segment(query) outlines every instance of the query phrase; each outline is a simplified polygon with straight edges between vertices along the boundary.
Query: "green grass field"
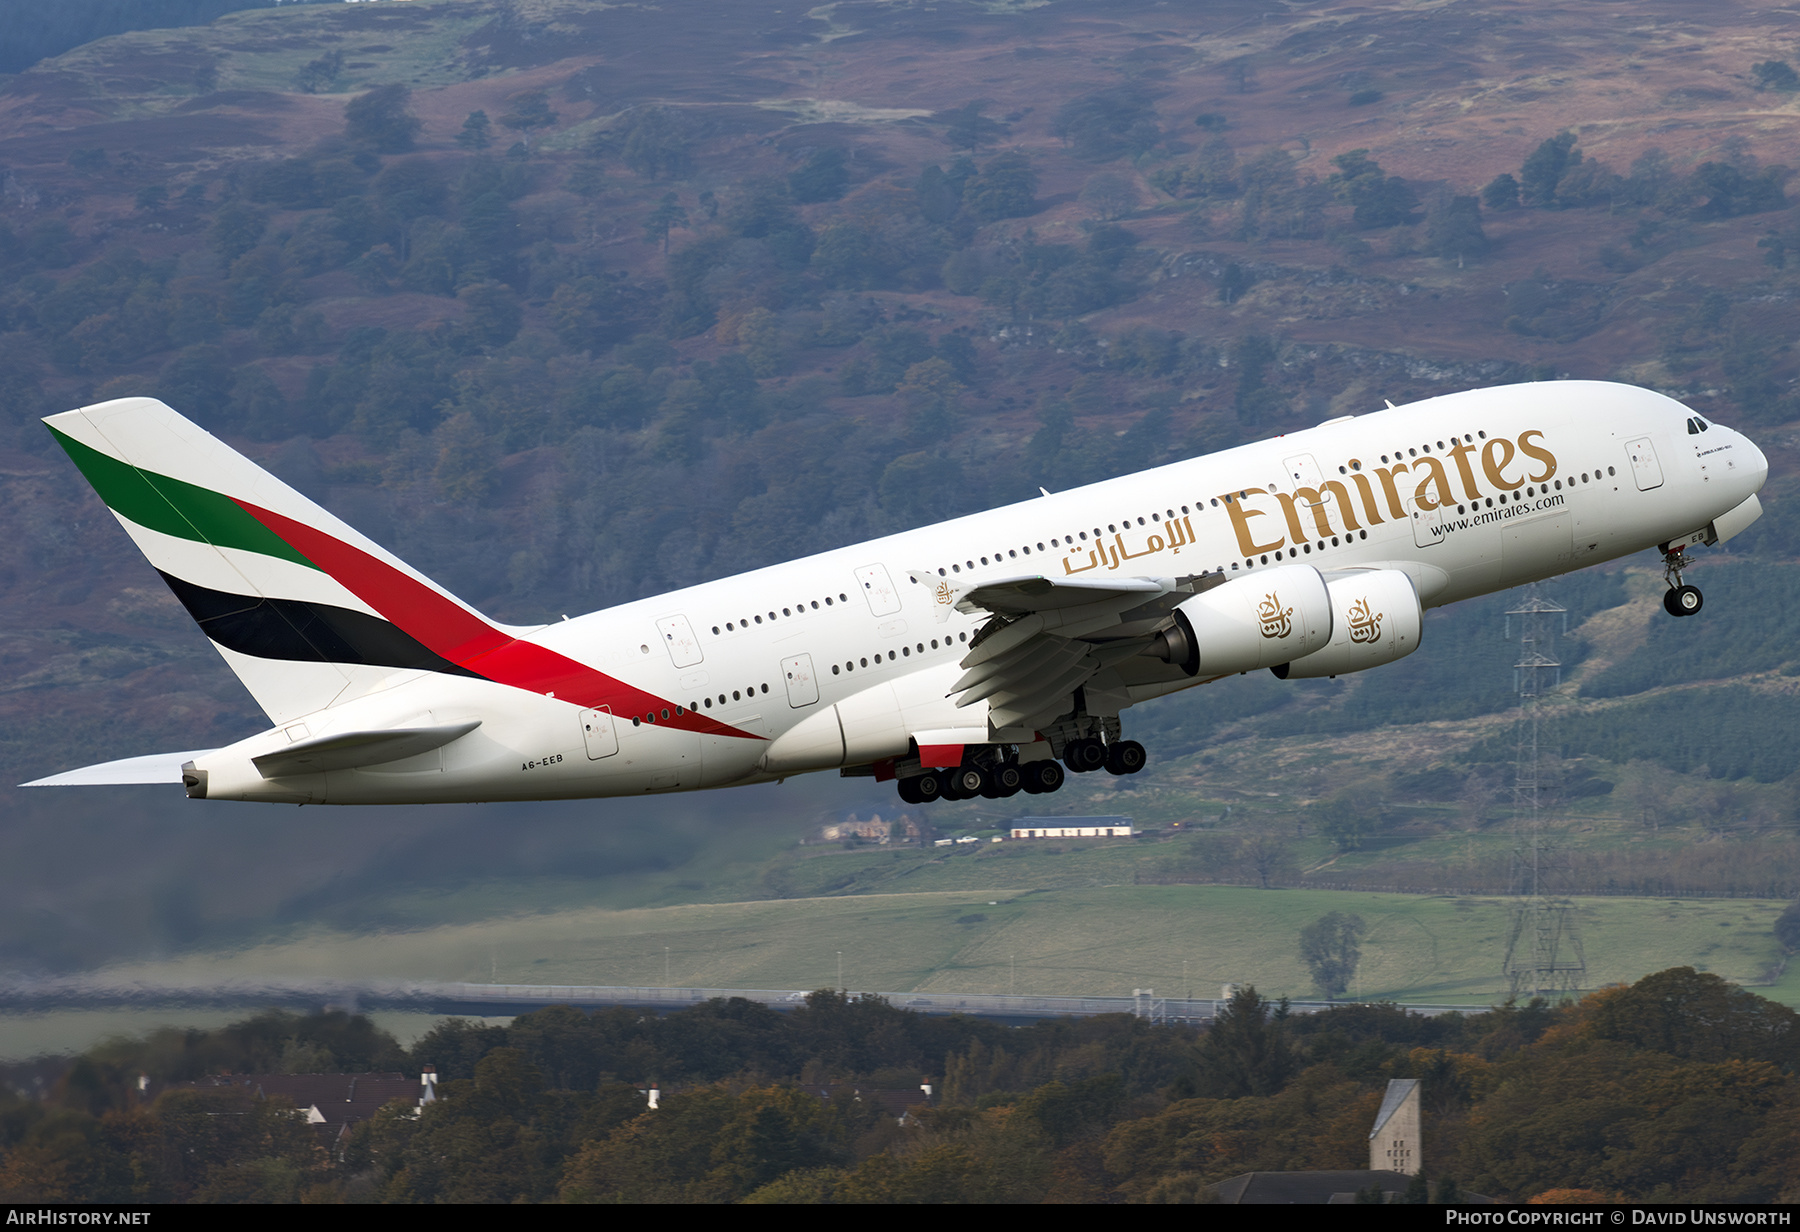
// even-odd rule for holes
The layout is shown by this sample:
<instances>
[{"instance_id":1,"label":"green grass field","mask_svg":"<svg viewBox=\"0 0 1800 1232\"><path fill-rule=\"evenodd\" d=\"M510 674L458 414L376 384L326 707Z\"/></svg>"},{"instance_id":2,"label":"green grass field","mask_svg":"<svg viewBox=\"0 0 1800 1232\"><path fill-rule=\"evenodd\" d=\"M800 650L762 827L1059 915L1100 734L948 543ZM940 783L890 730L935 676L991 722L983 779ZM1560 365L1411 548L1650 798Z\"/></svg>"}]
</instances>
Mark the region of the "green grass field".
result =
<instances>
[{"instance_id":1,"label":"green grass field","mask_svg":"<svg viewBox=\"0 0 1800 1232\"><path fill-rule=\"evenodd\" d=\"M839 952L850 988L895 993L1000 992L1126 995L1139 986L1212 997L1223 982L1251 983L1270 995L1316 996L1296 951L1299 928L1329 910L1353 911L1370 925L1355 994L1365 998L1485 1005L1505 995L1500 971L1510 919L1507 900L1214 886L1097 885L1054 889L968 888L614 910L587 908L381 934L316 933L284 942L109 969L105 974L128 982L268 977L398 978L544 983L810 989L835 983ZM1591 986L1627 981L1670 966L1691 965L1754 984L1780 957L1769 927L1782 904L1752 900L1577 899Z\"/></svg>"},{"instance_id":2,"label":"green grass field","mask_svg":"<svg viewBox=\"0 0 1800 1232\"><path fill-rule=\"evenodd\" d=\"M1353 996L1481 1007L1505 998L1502 964L1512 911L1506 898L1134 883L1179 853L1186 840L987 844L946 849L794 847L771 828L747 827L668 871L596 880L546 878L475 883L438 894L404 894L382 905L388 928L315 928L236 948L112 966L94 974L126 984L304 978L800 989L834 985L840 961L849 988L901 995L984 993L1124 995L1146 987L1171 996L1215 997L1224 983L1250 983L1270 996L1317 997L1296 948L1300 928L1330 910L1356 912L1370 927ZM1764 985L1781 958L1770 927L1784 904L1770 899L1577 898L1590 988L1625 981L1680 964L1709 970L1787 1004L1800 1005L1800 971ZM241 1012L123 1009L0 1016L0 1060L76 1049L121 1032L231 1020ZM382 1023L409 1040L429 1027L425 1015L381 1015Z\"/></svg>"}]
</instances>

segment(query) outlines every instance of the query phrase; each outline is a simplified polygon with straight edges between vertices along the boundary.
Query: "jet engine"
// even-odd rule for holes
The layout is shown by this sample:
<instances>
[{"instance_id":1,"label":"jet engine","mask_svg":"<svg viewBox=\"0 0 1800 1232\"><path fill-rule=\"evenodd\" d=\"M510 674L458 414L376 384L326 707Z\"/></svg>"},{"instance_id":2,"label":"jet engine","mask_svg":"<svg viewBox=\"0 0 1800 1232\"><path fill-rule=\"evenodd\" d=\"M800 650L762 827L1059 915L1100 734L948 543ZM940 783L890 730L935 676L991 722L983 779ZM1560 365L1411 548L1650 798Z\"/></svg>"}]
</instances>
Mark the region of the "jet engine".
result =
<instances>
[{"instance_id":1,"label":"jet engine","mask_svg":"<svg viewBox=\"0 0 1800 1232\"><path fill-rule=\"evenodd\" d=\"M1333 637L1333 603L1320 571L1307 565L1288 565L1258 570L1187 599L1173 611L1173 625L1158 633L1148 654L1179 667L1189 675L1221 676L1284 664L1328 647Z\"/></svg>"},{"instance_id":2,"label":"jet engine","mask_svg":"<svg viewBox=\"0 0 1800 1232\"><path fill-rule=\"evenodd\" d=\"M1413 581L1400 569L1367 570L1333 579L1328 585L1333 632L1328 645L1271 669L1278 678L1293 679L1335 676L1393 662L1415 651L1420 643L1422 631L1422 608Z\"/></svg>"}]
</instances>

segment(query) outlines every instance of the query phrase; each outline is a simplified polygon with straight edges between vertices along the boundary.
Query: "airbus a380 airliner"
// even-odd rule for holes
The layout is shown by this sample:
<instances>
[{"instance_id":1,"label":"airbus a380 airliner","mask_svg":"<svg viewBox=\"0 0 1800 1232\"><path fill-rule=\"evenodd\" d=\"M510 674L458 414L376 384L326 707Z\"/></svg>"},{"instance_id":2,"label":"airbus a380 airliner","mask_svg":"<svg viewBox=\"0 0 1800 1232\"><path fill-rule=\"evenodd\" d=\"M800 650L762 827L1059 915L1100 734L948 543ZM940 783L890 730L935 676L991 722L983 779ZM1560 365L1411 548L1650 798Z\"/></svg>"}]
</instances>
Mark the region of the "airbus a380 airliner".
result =
<instances>
[{"instance_id":1,"label":"airbus a380 airliner","mask_svg":"<svg viewBox=\"0 0 1800 1232\"><path fill-rule=\"evenodd\" d=\"M1138 772L1145 749L1122 736L1122 713L1163 695L1263 668L1284 679L1343 675L1395 661L1419 648L1425 609L1643 551L1661 552L1673 617L1700 611L1701 593L1683 579L1690 547L1724 541L1756 519L1768 462L1753 442L1661 395L1620 384L1566 381L1482 389L1336 420L1296 433L544 625L517 628L492 621L160 402L126 398L49 417L54 435L274 724L228 747L122 760L38 780L29 786L180 781L195 799L356 804L603 797L756 783L821 769L894 781L907 803L1056 791L1068 771Z\"/></svg>"}]
</instances>

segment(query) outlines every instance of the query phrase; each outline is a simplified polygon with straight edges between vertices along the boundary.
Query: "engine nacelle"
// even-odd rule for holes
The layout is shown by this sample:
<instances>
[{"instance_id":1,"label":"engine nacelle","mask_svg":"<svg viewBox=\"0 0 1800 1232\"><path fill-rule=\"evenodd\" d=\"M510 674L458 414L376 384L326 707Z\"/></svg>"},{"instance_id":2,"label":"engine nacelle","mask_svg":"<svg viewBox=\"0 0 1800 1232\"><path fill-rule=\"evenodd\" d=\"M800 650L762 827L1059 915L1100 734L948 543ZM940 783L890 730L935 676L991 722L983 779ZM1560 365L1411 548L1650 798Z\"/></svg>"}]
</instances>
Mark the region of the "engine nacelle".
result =
<instances>
[{"instance_id":1,"label":"engine nacelle","mask_svg":"<svg viewBox=\"0 0 1800 1232\"><path fill-rule=\"evenodd\" d=\"M1303 657L1275 667L1274 674L1283 679L1327 677L1362 670L1399 660L1419 648L1422 632L1422 607L1413 581L1399 569L1370 570L1331 581L1328 586L1335 630L1329 644Z\"/></svg>"},{"instance_id":2,"label":"engine nacelle","mask_svg":"<svg viewBox=\"0 0 1800 1232\"><path fill-rule=\"evenodd\" d=\"M1333 608L1325 582L1317 569L1302 564L1260 569L1186 600L1174 610L1175 626L1159 634L1153 654L1193 675L1219 676L1276 666L1315 652L1332 642Z\"/></svg>"}]
</instances>

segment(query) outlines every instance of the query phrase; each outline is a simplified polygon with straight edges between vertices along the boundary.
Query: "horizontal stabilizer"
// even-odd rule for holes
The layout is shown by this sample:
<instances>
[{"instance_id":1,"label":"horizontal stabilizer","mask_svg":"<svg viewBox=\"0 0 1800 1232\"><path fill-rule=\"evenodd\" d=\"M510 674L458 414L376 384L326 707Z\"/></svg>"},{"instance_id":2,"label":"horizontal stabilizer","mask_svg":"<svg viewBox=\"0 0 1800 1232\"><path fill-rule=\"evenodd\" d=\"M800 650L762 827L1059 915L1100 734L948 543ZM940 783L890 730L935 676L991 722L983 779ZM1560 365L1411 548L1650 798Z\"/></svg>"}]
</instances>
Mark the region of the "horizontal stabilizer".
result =
<instances>
[{"instance_id":1,"label":"horizontal stabilizer","mask_svg":"<svg viewBox=\"0 0 1800 1232\"><path fill-rule=\"evenodd\" d=\"M182 764L208 755L217 750L196 750L147 755L100 763L22 784L22 787L93 786L99 785L178 784L182 782Z\"/></svg>"},{"instance_id":2,"label":"horizontal stabilizer","mask_svg":"<svg viewBox=\"0 0 1800 1232\"><path fill-rule=\"evenodd\" d=\"M252 763L264 779L328 772L382 764L422 754L450 743L480 726L480 719L461 723L428 727L350 732L303 741L281 750L253 758Z\"/></svg>"}]
</instances>

